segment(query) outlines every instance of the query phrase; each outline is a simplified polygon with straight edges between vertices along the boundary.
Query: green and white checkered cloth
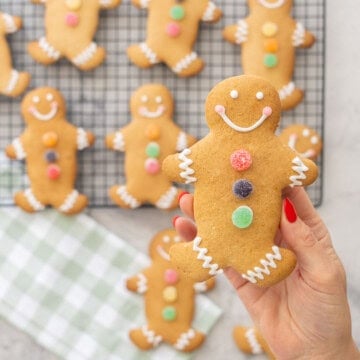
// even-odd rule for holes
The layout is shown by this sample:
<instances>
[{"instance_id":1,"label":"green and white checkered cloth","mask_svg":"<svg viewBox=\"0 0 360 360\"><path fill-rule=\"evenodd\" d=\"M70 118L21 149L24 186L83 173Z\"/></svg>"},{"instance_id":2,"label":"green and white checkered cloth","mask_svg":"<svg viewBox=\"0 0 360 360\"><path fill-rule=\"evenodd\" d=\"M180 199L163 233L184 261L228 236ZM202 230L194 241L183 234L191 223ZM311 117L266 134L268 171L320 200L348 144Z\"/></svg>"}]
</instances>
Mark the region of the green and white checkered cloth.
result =
<instances>
[{"instance_id":1,"label":"green and white checkered cloth","mask_svg":"<svg viewBox=\"0 0 360 360\"><path fill-rule=\"evenodd\" d=\"M128 339L128 329L144 325L143 298L127 291L124 285L124 279L135 274L148 265L147 257L133 248L86 215L66 217L52 210L31 216L16 208L4 209L0 210L0 315L14 325L29 334L40 344L60 357L69 360L79 360L92 359L96 360L189 359L191 355L179 353L169 346L163 345L149 352L141 352ZM194 322L194 328L207 333L220 316L221 310L206 297L199 295L197 299L196 318Z\"/></svg>"}]
</instances>

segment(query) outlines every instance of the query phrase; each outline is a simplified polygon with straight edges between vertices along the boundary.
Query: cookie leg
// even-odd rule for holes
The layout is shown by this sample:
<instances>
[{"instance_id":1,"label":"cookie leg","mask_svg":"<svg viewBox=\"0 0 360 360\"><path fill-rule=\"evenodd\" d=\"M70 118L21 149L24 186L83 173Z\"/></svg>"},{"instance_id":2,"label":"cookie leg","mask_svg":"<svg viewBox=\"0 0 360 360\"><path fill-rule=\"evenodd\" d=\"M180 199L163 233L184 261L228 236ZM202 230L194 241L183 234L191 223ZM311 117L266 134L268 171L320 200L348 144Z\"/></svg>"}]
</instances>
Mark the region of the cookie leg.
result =
<instances>
[{"instance_id":1,"label":"cookie leg","mask_svg":"<svg viewBox=\"0 0 360 360\"><path fill-rule=\"evenodd\" d=\"M138 347L143 350L148 350L158 346L161 342L162 341L162 337L158 335L156 335L154 331L150 330L146 325L141 328L132 330L131 330L129 334L131 341Z\"/></svg>"},{"instance_id":2,"label":"cookie leg","mask_svg":"<svg viewBox=\"0 0 360 360\"><path fill-rule=\"evenodd\" d=\"M161 197L156 200L155 205L157 208L165 210L170 210L174 209L178 207L178 197L181 191L176 188L177 187L171 186L166 192L161 195Z\"/></svg>"},{"instance_id":3,"label":"cookie leg","mask_svg":"<svg viewBox=\"0 0 360 360\"><path fill-rule=\"evenodd\" d=\"M127 209L133 209L137 208L141 206L141 202L140 202L127 190L126 186L121 186L115 185L109 189L109 195L113 202L117 204L119 207Z\"/></svg>"},{"instance_id":4,"label":"cookie leg","mask_svg":"<svg viewBox=\"0 0 360 360\"><path fill-rule=\"evenodd\" d=\"M290 250L273 245L271 248L259 250L260 249L251 249L251 257L246 257L238 264L232 265L238 271L243 274L242 276L250 282L261 287L266 287L274 285L287 277L292 272L296 265L297 260L295 254Z\"/></svg>"},{"instance_id":5,"label":"cookie leg","mask_svg":"<svg viewBox=\"0 0 360 360\"><path fill-rule=\"evenodd\" d=\"M290 81L290 83L285 85L279 90L279 94L281 101L282 108L283 110L287 110L291 109L295 107L303 100L304 94L302 90L298 88L296 88L294 83Z\"/></svg>"},{"instance_id":6,"label":"cookie leg","mask_svg":"<svg viewBox=\"0 0 360 360\"><path fill-rule=\"evenodd\" d=\"M78 213L82 211L88 204L88 200L86 196L82 194L80 194L77 190L73 190L73 191L67 194L64 198L61 204L55 203L52 205L56 208L61 212L65 214L70 215Z\"/></svg>"},{"instance_id":7,"label":"cookie leg","mask_svg":"<svg viewBox=\"0 0 360 360\"><path fill-rule=\"evenodd\" d=\"M172 55L171 59L165 61L175 74L176 73L180 77L190 77L195 75L199 73L203 68L205 64L203 60L197 56L196 52L189 51L178 55L177 57L170 53Z\"/></svg>"},{"instance_id":8,"label":"cookie leg","mask_svg":"<svg viewBox=\"0 0 360 360\"><path fill-rule=\"evenodd\" d=\"M222 270L219 265L215 262L212 256L210 255L205 243L199 235L193 241L185 243L181 243L173 245L170 250L170 256L172 261L183 274L197 282L202 282L222 272Z\"/></svg>"},{"instance_id":9,"label":"cookie leg","mask_svg":"<svg viewBox=\"0 0 360 360\"><path fill-rule=\"evenodd\" d=\"M151 49L147 43L143 42L143 43L132 45L127 49L127 54L130 60L137 66L141 68L147 68L151 67L160 62L160 60L155 52Z\"/></svg>"},{"instance_id":10,"label":"cookie leg","mask_svg":"<svg viewBox=\"0 0 360 360\"><path fill-rule=\"evenodd\" d=\"M59 60L61 56L61 53L57 50L47 41L46 37L42 37L39 41L33 42L31 42L28 46L28 51L34 60L45 65L49 65Z\"/></svg>"},{"instance_id":11,"label":"cookie leg","mask_svg":"<svg viewBox=\"0 0 360 360\"><path fill-rule=\"evenodd\" d=\"M22 192L17 192L14 197L14 202L25 211L31 213L44 210L45 209L45 205L40 202L34 194L33 190L30 188Z\"/></svg>"},{"instance_id":12,"label":"cookie leg","mask_svg":"<svg viewBox=\"0 0 360 360\"><path fill-rule=\"evenodd\" d=\"M2 92L6 95L12 97L16 97L23 93L28 86L30 81L30 74L25 72L20 73L14 69L11 71L9 79L5 88Z\"/></svg>"},{"instance_id":13,"label":"cookie leg","mask_svg":"<svg viewBox=\"0 0 360 360\"><path fill-rule=\"evenodd\" d=\"M67 56L72 63L78 68L82 70L86 71L94 69L100 65L104 61L106 53L104 48L98 47L96 43L94 42L85 45L80 53L79 52L75 53L73 49L69 49Z\"/></svg>"},{"instance_id":14,"label":"cookie leg","mask_svg":"<svg viewBox=\"0 0 360 360\"><path fill-rule=\"evenodd\" d=\"M190 328L188 331L182 333L178 338L175 344L173 344L174 348L180 351L187 352L193 351L194 350L200 346L203 342L206 336L202 333Z\"/></svg>"}]
</instances>

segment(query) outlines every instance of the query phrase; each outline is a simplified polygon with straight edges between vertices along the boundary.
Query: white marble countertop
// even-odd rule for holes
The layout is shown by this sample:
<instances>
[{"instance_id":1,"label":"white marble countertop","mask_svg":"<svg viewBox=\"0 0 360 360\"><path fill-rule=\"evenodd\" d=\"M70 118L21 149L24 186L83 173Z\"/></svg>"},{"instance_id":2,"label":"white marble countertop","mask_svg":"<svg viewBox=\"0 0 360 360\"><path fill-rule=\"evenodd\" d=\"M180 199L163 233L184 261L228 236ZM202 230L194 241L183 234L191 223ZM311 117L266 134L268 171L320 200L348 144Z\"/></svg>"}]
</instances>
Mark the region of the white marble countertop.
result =
<instances>
[{"instance_id":1,"label":"white marble countertop","mask_svg":"<svg viewBox=\"0 0 360 360\"><path fill-rule=\"evenodd\" d=\"M357 37L360 32L360 23L358 19L360 4L358 0L343 0L341 3L335 0L328 0L327 5L326 108L325 141L325 169L324 201L319 210L331 232L334 244L346 268L348 279L348 289L353 321L353 336L360 347L360 240L355 230L360 213L360 99L360 50ZM204 348L194 357L198 360L207 359L215 360L246 359L236 348L230 337L233 326L240 324L251 324L245 310L229 285L224 278L218 281L218 290L209 295L220 307L228 309L210 335ZM154 215L154 210L142 209L134 213L113 209L99 209L90 211L91 215L125 240L131 240L132 245L146 253L149 235L164 227L168 227L173 214L164 214L161 219L156 214L156 225L150 220L140 228L137 222L145 216L149 219ZM20 360L51 360L56 358L39 347L26 335L18 331L4 322L0 320L0 359ZM126 226L119 226L119 217Z\"/></svg>"}]
</instances>

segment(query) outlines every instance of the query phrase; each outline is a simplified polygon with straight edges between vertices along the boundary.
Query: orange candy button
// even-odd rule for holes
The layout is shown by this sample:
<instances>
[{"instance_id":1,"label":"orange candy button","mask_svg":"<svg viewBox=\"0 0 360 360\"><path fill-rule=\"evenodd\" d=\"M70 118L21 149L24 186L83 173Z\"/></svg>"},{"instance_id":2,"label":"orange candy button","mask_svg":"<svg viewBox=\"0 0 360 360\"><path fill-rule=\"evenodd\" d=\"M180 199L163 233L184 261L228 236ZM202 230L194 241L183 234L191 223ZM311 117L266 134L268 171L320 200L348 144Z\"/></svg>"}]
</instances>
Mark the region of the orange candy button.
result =
<instances>
[{"instance_id":1,"label":"orange candy button","mask_svg":"<svg viewBox=\"0 0 360 360\"><path fill-rule=\"evenodd\" d=\"M270 53L276 53L279 49L279 44L277 40L275 39L269 39L265 41L265 52Z\"/></svg>"},{"instance_id":2,"label":"orange candy button","mask_svg":"<svg viewBox=\"0 0 360 360\"><path fill-rule=\"evenodd\" d=\"M51 148L56 146L58 142L58 135L54 132L48 132L44 134L42 138L42 141L45 147L47 147Z\"/></svg>"},{"instance_id":3,"label":"orange candy button","mask_svg":"<svg viewBox=\"0 0 360 360\"><path fill-rule=\"evenodd\" d=\"M160 130L159 126L155 125L149 125L146 130L146 135L149 140L156 140L160 138Z\"/></svg>"}]
</instances>

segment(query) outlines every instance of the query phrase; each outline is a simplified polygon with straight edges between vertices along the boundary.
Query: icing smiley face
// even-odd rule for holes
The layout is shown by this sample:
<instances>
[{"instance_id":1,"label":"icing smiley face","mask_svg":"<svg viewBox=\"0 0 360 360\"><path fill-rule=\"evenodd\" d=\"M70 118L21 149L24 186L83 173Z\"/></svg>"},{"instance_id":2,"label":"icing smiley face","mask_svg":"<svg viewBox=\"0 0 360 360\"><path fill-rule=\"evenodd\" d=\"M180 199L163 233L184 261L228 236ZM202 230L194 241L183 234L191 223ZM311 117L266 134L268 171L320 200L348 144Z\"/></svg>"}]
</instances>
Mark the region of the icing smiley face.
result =
<instances>
[{"instance_id":1,"label":"icing smiley face","mask_svg":"<svg viewBox=\"0 0 360 360\"><path fill-rule=\"evenodd\" d=\"M273 9L278 8L284 5L285 1L286 0L258 0L259 3L263 6L269 9Z\"/></svg>"},{"instance_id":2,"label":"icing smiley face","mask_svg":"<svg viewBox=\"0 0 360 360\"><path fill-rule=\"evenodd\" d=\"M31 91L25 98L22 105L22 112L25 119L28 122L36 120L36 121L47 122L59 118L64 117L65 109L65 103L63 98L57 90L50 88L44 88Z\"/></svg>"},{"instance_id":3,"label":"icing smiley face","mask_svg":"<svg viewBox=\"0 0 360 360\"><path fill-rule=\"evenodd\" d=\"M292 6L292 0L248 0L249 7L252 8L262 8L268 10L272 10L277 11L275 10L284 11L284 10L287 12L291 10Z\"/></svg>"},{"instance_id":4,"label":"icing smiley face","mask_svg":"<svg viewBox=\"0 0 360 360\"><path fill-rule=\"evenodd\" d=\"M279 120L280 114L278 110L279 98L277 93L267 82L249 77L245 76L241 78L237 77L228 79L218 84L210 93L207 100L206 111L206 115L209 126L212 130L218 128L235 131L239 133L250 133L256 130L269 129L273 132L276 128Z\"/></svg>"},{"instance_id":5,"label":"icing smiley face","mask_svg":"<svg viewBox=\"0 0 360 360\"><path fill-rule=\"evenodd\" d=\"M145 85L139 88L133 95L131 99L131 111L135 118L145 119L149 120L150 119L171 118L173 111L173 100L171 95L167 89L162 85L157 84L153 85Z\"/></svg>"},{"instance_id":6,"label":"icing smiley face","mask_svg":"<svg viewBox=\"0 0 360 360\"><path fill-rule=\"evenodd\" d=\"M160 232L155 238L152 242L150 246L150 252L151 258L155 261L163 261L170 262L170 258L169 251L170 249L173 245L182 241L181 237L175 234L172 236L168 234L168 232L164 233Z\"/></svg>"}]
</instances>

